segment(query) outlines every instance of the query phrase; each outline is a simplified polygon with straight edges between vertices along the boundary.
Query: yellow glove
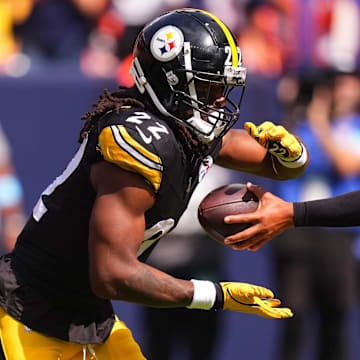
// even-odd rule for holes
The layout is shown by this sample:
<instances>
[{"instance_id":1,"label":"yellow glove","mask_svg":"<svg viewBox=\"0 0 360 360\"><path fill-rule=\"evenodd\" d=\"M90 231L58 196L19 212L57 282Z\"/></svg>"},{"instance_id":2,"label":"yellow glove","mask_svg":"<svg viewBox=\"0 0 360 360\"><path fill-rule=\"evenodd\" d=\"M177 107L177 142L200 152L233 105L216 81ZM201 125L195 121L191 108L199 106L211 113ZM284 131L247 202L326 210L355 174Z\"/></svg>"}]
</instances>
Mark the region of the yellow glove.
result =
<instances>
[{"instance_id":1,"label":"yellow glove","mask_svg":"<svg viewBox=\"0 0 360 360\"><path fill-rule=\"evenodd\" d=\"M267 121L258 126L257 126L251 122L246 122L244 125L245 130L261 145L267 149L271 154L277 157L281 160L287 162L293 162L299 159L302 155L303 149L300 143L293 134L289 133L283 126L278 126L273 124L272 122Z\"/></svg>"},{"instance_id":2,"label":"yellow glove","mask_svg":"<svg viewBox=\"0 0 360 360\"><path fill-rule=\"evenodd\" d=\"M231 282L224 282L216 284L217 290L217 296L219 293L219 287L222 291L223 295L223 304L217 304L217 308L222 307L222 309L254 314L268 318L289 318L293 316L291 309L287 308L281 308L277 307L282 303L277 299L273 299L274 295L271 290L258 286L245 283Z\"/></svg>"}]
</instances>

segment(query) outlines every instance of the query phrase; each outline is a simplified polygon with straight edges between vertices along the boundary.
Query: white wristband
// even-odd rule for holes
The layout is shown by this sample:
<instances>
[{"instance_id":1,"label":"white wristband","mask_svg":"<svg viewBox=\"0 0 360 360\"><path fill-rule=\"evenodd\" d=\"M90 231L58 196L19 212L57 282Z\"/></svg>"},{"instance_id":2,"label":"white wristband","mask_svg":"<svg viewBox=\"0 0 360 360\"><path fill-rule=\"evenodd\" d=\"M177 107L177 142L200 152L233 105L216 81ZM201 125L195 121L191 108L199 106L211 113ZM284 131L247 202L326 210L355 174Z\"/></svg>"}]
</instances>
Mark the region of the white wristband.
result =
<instances>
[{"instance_id":1,"label":"white wristband","mask_svg":"<svg viewBox=\"0 0 360 360\"><path fill-rule=\"evenodd\" d=\"M213 306L215 302L216 298L216 290L214 282L208 281L198 280L192 279L191 281L194 286L194 291L193 298L191 304L186 308L193 309L197 309L210 310Z\"/></svg>"},{"instance_id":2,"label":"white wristband","mask_svg":"<svg viewBox=\"0 0 360 360\"><path fill-rule=\"evenodd\" d=\"M302 153L300 157L297 160L293 161L285 161L277 157L277 159L281 165L282 165L288 168L298 168L302 166L306 163L308 156L306 148L305 149L301 143L302 151Z\"/></svg>"}]
</instances>

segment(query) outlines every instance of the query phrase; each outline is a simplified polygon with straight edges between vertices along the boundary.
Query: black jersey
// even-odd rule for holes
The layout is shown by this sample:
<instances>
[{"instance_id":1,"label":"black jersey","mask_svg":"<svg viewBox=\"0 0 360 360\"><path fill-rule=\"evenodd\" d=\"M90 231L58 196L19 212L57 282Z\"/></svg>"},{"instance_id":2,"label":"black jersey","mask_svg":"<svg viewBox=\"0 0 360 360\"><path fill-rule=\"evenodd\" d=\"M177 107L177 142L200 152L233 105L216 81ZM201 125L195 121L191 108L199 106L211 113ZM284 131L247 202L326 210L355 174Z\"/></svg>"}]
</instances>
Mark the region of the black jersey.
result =
<instances>
[{"instance_id":1,"label":"black jersey","mask_svg":"<svg viewBox=\"0 0 360 360\"><path fill-rule=\"evenodd\" d=\"M83 343L103 343L110 333L114 320L114 314L111 302L97 297L91 292L88 269L88 244L89 220L96 195L90 181L90 170L93 163L100 161L108 161L124 169L141 175L152 187L156 195L155 205L145 213L146 229L143 242L138 252L139 259L144 260L160 238L175 227L180 217L186 208L192 193L201 178L206 172L221 146L221 140L213 144L209 153L202 159L190 159L186 157L180 143L166 121L140 108L124 107L119 113L111 112L102 117L96 130L92 130L62 174L43 192L17 242L14 251L0 259L0 304L8 313L34 330L68 341Z\"/></svg>"}]
</instances>

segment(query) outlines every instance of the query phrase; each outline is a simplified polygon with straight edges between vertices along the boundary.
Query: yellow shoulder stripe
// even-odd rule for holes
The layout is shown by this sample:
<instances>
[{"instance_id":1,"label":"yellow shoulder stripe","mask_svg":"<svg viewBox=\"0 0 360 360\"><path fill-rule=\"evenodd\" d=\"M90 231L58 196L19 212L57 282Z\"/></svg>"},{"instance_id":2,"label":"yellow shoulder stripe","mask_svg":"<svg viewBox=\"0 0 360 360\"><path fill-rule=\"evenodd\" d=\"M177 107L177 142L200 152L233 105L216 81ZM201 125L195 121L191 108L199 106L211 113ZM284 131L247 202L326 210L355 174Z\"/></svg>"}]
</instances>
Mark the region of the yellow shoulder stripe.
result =
<instances>
[{"instance_id":1,"label":"yellow shoulder stripe","mask_svg":"<svg viewBox=\"0 0 360 360\"><path fill-rule=\"evenodd\" d=\"M116 127L118 128L123 139L135 149L140 153L152 161L156 163L161 163L161 160L159 156L154 154L149 151L135 140L129 135L126 129L123 125L120 125Z\"/></svg>"},{"instance_id":2,"label":"yellow shoulder stripe","mask_svg":"<svg viewBox=\"0 0 360 360\"><path fill-rule=\"evenodd\" d=\"M113 125L102 130L99 136L99 143L103 156L105 160L115 164L125 170L140 174L148 180L157 192L161 184L163 167L160 157L148 150L131 137L123 125Z\"/></svg>"},{"instance_id":3,"label":"yellow shoulder stripe","mask_svg":"<svg viewBox=\"0 0 360 360\"><path fill-rule=\"evenodd\" d=\"M237 67L238 67L239 58L238 55L237 47L233 37L230 31L227 27L219 18L212 14L206 11L202 10L199 9L198 11L202 12L210 16L220 27L223 31L227 39L231 49L232 53L232 62L233 60L232 66Z\"/></svg>"}]
</instances>

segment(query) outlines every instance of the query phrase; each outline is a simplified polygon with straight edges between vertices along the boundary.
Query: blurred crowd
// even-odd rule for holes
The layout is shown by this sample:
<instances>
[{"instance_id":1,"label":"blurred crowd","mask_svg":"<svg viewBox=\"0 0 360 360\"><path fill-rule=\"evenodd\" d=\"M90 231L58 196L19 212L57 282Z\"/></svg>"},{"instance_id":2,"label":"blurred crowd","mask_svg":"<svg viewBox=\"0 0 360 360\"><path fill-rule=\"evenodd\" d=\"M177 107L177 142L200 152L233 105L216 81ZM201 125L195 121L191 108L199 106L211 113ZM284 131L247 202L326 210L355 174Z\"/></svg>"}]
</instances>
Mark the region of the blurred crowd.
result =
<instances>
[{"instance_id":1,"label":"blurred crowd","mask_svg":"<svg viewBox=\"0 0 360 360\"><path fill-rule=\"evenodd\" d=\"M214 13L226 23L238 38L243 52L246 65L250 72L269 77L278 77L291 72L302 73L306 71L331 67L345 71L352 71L359 63L360 5L359 0L229 0L220 2L215 0L149 0L144 7L141 0L0 0L0 74L19 77L39 68L43 69L48 65L77 65L85 76L117 78L119 83L127 85L132 82L126 73L131 61L131 50L134 39L142 26L160 13L179 7L192 7L207 10Z\"/></svg>"},{"instance_id":2,"label":"blurred crowd","mask_svg":"<svg viewBox=\"0 0 360 360\"><path fill-rule=\"evenodd\" d=\"M89 78L115 79L119 85L132 86L132 80L128 74L132 59L132 47L139 30L149 21L163 12L182 7L200 8L214 13L228 25L238 39L250 79L260 79L255 88L258 94L266 94L264 87L267 80L275 81L275 95L282 114L281 118L271 118L271 113L262 110L261 118L256 118L257 112L250 112L255 123L267 120L284 124L288 129L301 136L309 147L312 160L305 176L272 190L287 200L294 201L330 196L360 188L360 76L360 0L119 0L0 0L0 82L2 76L20 78L31 73L44 72L64 66ZM298 317L287 322L276 358L280 360L300 359L306 335L305 321L316 310L319 317L319 327L317 360L348 360L346 323L356 300L356 283L360 284L355 265L360 263L360 231L353 229L345 231L318 229L294 230L271 242L271 249L278 294L295 312ZM6 250L10 249L23 221L23 211L21 187L11 163L8 145L1 131L0 141L0 184L9 196L4 197L5 191L0 189L0 209L3 213L3 229L12 229L3 236ZM254 102L250 95L246 102ZM152 313L146 315L151 320Z\"/></svg>"}]
</instances>

